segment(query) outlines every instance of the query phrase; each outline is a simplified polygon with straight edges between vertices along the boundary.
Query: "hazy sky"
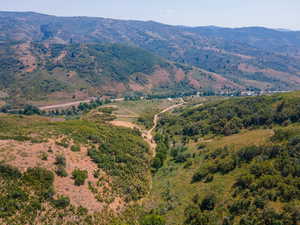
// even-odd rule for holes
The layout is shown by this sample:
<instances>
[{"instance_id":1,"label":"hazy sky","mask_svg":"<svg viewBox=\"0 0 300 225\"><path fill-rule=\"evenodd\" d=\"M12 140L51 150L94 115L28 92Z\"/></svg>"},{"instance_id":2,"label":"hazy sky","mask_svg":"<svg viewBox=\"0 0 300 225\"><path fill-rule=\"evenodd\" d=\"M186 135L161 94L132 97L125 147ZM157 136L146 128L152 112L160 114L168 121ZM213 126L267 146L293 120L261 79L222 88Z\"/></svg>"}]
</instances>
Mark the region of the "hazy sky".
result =
<instances>
[{"instance_id":1,"label":"hazy sky","mask_svg":"<svg viewBox=\"0 0 300 225\"><path fill-rule=\"evenodd\" d=\"M1 0L0 10L4 11L32 11L61 16L91 16L123 19L152 20L169 24L195 26L212 25L230 27L253 26L264 26L274 28L285 28L289 29L300 30L300 0Z\"/></svg>"}]
</instances>

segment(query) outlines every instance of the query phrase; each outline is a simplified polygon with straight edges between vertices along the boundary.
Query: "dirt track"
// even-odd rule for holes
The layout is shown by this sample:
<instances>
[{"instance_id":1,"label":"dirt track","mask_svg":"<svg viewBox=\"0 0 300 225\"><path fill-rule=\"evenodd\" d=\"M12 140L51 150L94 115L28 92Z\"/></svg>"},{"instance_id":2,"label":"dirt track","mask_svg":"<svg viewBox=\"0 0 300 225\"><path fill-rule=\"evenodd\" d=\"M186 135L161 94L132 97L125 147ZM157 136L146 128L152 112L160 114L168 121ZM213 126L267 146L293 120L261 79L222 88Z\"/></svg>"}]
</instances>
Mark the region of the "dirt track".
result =
<instances>
[{"instance_id":1,"label":"dirt track","mask_svg":"<svg viewBox=\"0 0 300 225\"><path fill-rule=\"evenodd\" d=\"M159 114L160 115L167 112L184 104L184 102L182 99L182 103L173 105L167 108L156 114L155 115L153 119L153 125L151 129L147 130L142 130L140 127L133 123L129 122L120 121L116 120L111 122L113 125L117 126L121 126L131 128L136 128L140 130L145 141L149 144L151 152L152 152L152 157L155 157L156 153L156 148L157 144L156 144L153 136L152 133L156 128L158 123L159 118Z\"/></svg>"},{"instance_id":2,"label":"dirt track","mask_svg":"<svg viewBox=\"0 0 300 225\"><path fill-rule=\"evenodd\" d=\"M48 110L55 109L64 108L72 106L77 106L81 103L88 103L92 101L91 99L89 100L85 100L73 102L64 103L55 105L45 106L39 107L40 110Z\"/></svg>"}]
</instances>

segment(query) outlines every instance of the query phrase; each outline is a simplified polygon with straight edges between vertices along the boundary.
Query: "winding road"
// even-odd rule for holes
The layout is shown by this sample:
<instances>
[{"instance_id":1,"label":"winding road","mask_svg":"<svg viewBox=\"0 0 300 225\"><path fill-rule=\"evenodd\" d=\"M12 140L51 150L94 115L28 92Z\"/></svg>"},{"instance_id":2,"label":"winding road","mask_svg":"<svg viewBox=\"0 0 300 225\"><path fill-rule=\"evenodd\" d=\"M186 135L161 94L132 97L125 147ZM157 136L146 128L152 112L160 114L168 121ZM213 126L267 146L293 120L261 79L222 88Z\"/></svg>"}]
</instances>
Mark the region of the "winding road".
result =
<instances>
[{"instance_id":1,"label":"winding road","mask_svg":"<svg viewBox=\"0 0 300 225\"><path fill-rule=\"evenodd\" d=\"M146 142L149 144L151 152L152 152L152 156L155 157L156 153L155 149L156 149L157 144L156 144L153 136L152 133L156 128L158 123L159 117L162 114L172 110L183 105L185 103L183 99L181 97L181 103L178 103L168 107L164 109L160 112L154 115L153 122L153 126L148 130L143 130L138 126L134 124L129 122L117 121L112 121L113 125L139 129L142 133L142 135ZM81 103L88 103L93 100L92 97L91 99L79 101L71 102L64 103L55 105L43 106L39 107L40 110L48 110L62 108L73 106L77 106ZM136 116L122 115L122 117L127 118L133 118ZM122 101L125 99L114 99L114 101Z\"/></svg>"},{"instance_id":2,"label":"winding road","mask_svg":"<svg viewBox=\"0 0 300 225\"><path fill-rule=\"evenodd\" d=\"M159 119L159 115L160 115L167 112L172 110L178 107L183 105L185 103L182 99L182 103L176 104L169 107L156 114L155 115L153 119L153 125L151 129L143 133L144 139L146 140L150 147L152 154L153 157L155 157L156 153L156 147L157 145L152 134L152 133L156 128L158 124Z\"/></svg>"}]
</instances>

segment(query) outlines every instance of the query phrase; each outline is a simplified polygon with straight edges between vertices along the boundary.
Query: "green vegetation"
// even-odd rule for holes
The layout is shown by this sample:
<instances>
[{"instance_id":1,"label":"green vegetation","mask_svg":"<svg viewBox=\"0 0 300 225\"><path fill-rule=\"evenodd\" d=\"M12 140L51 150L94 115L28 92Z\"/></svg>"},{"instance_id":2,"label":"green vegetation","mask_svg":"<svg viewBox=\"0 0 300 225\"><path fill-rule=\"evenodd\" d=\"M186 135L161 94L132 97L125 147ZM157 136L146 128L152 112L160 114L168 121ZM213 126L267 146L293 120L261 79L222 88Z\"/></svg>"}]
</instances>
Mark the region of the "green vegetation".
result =
<instances>
[{"instance_id":1,"label":"green vegetation","mask_svg":"<svg viewBox=\"0 0 300 225\"><path fill-rule=\"evenodd\" d=\"M180 134L187 137L205 136L211 134L216 135L231 135L240 132L240 130L264 126L265 127L270 127L273 125L286 125L300 121L300 104L299 97L291 98L278 95L279 96L267 96L243 98L239 98L217 102L213 102L203 106L186 110L179 115L167 117L161 121L161 125L167 124L171 125L168 131L171 135Z\"/></svg>"},{"instance_id":2,"label":"green vegetation","mask_svg":"<svg viewBox=\"0 0 300 225\"><path fill-rule=\"evenodd\" d=\"M88 177L88 172L85 170L75 169L72 173L72 177L74 180L74 184L77 186L84 185L85 181Z\"/></svg>"},{"instance_id":3,"label":"green vegetation","mask_svg":"<svg viewBox=\"0 0 300 225\"><path fill-rule=\"evenodd\" d=\"M300 221L296 214L292 214L299 210L300 195L299 186L300 178L299 155L297 154L300 142L297 136L290 137L287 144L278 141L276 134L271 143L264 146L248 146L235 151L227 148L217 149L205 155L205 161L200 167L193 177L193 182L202 182L210 175L220 174L224 175L233 173L237 174L234 180L229 196L222 196L223 202L218 202L215 196L206 196L200 204L196 202L187 208L186 215L186 224L222 224L226 223L233 224L268 224L270 220L272 224L296 224ZM272 203L276 203L281 209L272 207ZM220 217L220 209L224 214ZM215 209L216 205L218 209Z\"/></svg>"},{"instance_id":4,"label":"green vegetation","mask_svg":"<svg viewBox=\"0 0 300 225\"><path fill-rule=\"evenodd\" d=\"M128 108L118 106L126 103L115 103L117 107L105 107L89 112L79 120L70 120L52 123L50 118L33 115L29 116L2 114L0 122L0 139L11 139L36 143L45 141L52 137L65 153L50 155L54 150L39 153L41 158L54 160L54 171L57 176L67 177L66 167L70 162L66 160L66 154L81 156L83 149L88 149L88 155L100 168L90 172L82 168L75 169L71 175L75 185L89 188L99 201L111 203L116 196L122 196L127 203L143 199L143 208L124 213L117 218L111 217L111 224L187 224L223 225L228 224L236 225L255 224L286 224L294 225L299 223L300 182L299 163L300 128L299 123L299 95L295 93L282 95L242 98L235 98L213 102L200 106L191 105L186 108L176 110L172 113L163 114L154 137L157 144L156 155L151 159L148 148L137 130L116 127L99 120L89 120L97 114L123 115ZM6 181L0 184L0 197L5 199L2 204L11 213L1 217L6 222L15 219L16 223L22 221L13 216L19 211L23 221L32 221L36 218L40 218L38 213L44 210L44 203L66 216L75 215L80 210L84 216L75 217L88 224L96 224L93 216L85 217L86 211L72 206L68 197L56 195L53 183L55 174L42 168L32 168L23 173L12 167L0 164L0 175ZM28 212L23 211L33 198L39 203L34 215L29 216ZM17 194L18 198L16 206L8 188L13 183L18 184ZM85 180L93 174L99 186L103 187L103 194L97 191L94 184ZM139 115L148 108L130 107L132 114ZM150 184L151 169L153 178L152 186ZM82 151L76 154L67 151L79 152L82 146ZM128 102L139 106L139 102ZM151 187L151 193L147 195ZM135 218L131 222L129 218Z\"/></svg>"},{"instance_id":5,"label":"green vegetation","mask_svg":"<svg viewBox=\"0 0 300 225\"><path fill-rule=\"evenodd\" d=\"M157 170L163 166L163 164L167 157L169 145L168 142L168 138L167 140L166 136L160 134L156 134L154 138L157 144L156 151L156 155L152 162L152 168L155 170L153 171Z\"/></svg>"},{"instance_id":6,"label":"green vegetation","mask_svg":"<svg viewBox=\"0 0 300 225\"><path fill-rule=\"evenodd\" d=\"M71 147L71 151L75 152L79 152L81 149L79 145L72 145Z\"/></svg>"},{"instance_id":7,"label":"green vegetation","mask_svg":"<svg viewBox=\"0 0 300 225\"><path fill-rule=\"evenodd\" d=\"M166 218L166 224L200 224L207 225L230 224L234 225L257 224L299 224L299 204L300 200L299 183L299 156L298 152L300 140L299 135L299 92L289 94L258 97L237 98L208 103L202 106L186 108L172 114L167 114L160 120L158 132L159 136L165 138L167 146L163 164L154 164L159 166L154 175L152 193L145 205L148 210ZM227 133L229 126L232 132Z\"/></svg>"},{"instance_id":8,"label":"green vegetation","mask_svg":"<svg viewBox=\"0 0 300 225\"><path fill-rule=\"evenodd\" d=\"M64 196L60 196L58 199L54 199L52 202L55 207L61 209L68 207L70 205L70 201L68 197Z\"/></svg>"},{"instance_id":9,"label":"green vegetation","mask_svg":"<svg viewBox=\"0 0 300 225\"><path fill-rule=\"evenodd\" d=\"M69 143L71 139L77 144L90 146L88 154L98 166L106 172L109 176L113 177L112 182L114 193L126 196L127 201L140 199L148 192L150 175L149 173L150 157L147 144L142 139L138 131L129 129L116 127L108 125L102 122L95 122L84 120L72 120L61 122L50 122L48 118L35 116L28 117L20 115L5 115L1 115L0 126L0 135L1 139L27 140L35 142L40 141L45 141L45 139L53 137L64 136L65 138L63 142ZM67 176L64 169L67 162L63 155L57 155L55 161L56 167L56 173L62 176Z\"/></svg>"},{"instance_id":10,"label":"green vegetation","mask_svg":"<svg viewBox=\"0 0 300 225\"><path fill-rule=\"evenodd\" d=\"M23 174L15 168L10 166L1 164L0 169L1 184L0 188L1 192L0 197L0 221L6 221L10 224L16 224L21 221L27 222L34 221L38 214L38 212L41 208L42 204L48 201L52 201L53 195L54 195L53 184L54 177L53 173L42 168L30 168Z\"/></svg>"},{"instance_id":11,"label":"green vegetation","mask_svg":"<svg viewBox=\"0 0 300 225\"><path fill-rule=\"evenodd\" d=\"M151 215L147 215L142 219L141 224L142 225L165 225L165 220L163 219L164 218L158 215L153 215L153 214Z\"/></svg>"}]
</instances>

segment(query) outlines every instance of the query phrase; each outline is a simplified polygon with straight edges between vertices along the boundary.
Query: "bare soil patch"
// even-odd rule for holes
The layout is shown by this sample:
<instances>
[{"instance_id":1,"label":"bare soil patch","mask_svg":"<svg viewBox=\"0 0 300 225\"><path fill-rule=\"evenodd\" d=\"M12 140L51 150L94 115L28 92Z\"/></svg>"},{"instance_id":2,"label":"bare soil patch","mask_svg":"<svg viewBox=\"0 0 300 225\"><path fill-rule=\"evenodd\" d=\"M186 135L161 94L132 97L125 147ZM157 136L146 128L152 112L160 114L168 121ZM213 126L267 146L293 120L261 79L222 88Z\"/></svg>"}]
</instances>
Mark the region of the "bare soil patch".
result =
<instances>
[{"instance_id":1,"label":"bare soil patch","mask_svg":"<svg viewBox=\"0 0 300 225\"><path fill-rule=\"evenodd\" d=\"M125 202L123 198L116 196L111 203L100 202L96 198L95 194L90 190L89 185L90 183L96 190L96 192L104 195L105 191L111 191L110 183L111 181L109 177L102 171L100 172L106 176L107 182L99 186L98 183L98 178L95 178L93 174L98 168L87 155L87 147L81 146L81 152L72 152L70 148L65 148L56 144L59 139L50 139L49 142L33 144L29 142L19 142L12 140L0 140L0 161L19 168L23 172L32 167L42 167L55 172L56 168L55 162L57 155L64 155L66 159L66 170L69 176L63 177L55 176L54 187L57 195L61 195L68 196L72 205L77 206L82 206L93 212L101 211L106 207L113 210L118 211L122 209L125 204ZM84 185L79 186L75 186L72 177L72 171L77 168L88 171L88 177L86 180ZM47 154L47 159L42 159L42 154Z\"/></svg>"}]
</instances>

